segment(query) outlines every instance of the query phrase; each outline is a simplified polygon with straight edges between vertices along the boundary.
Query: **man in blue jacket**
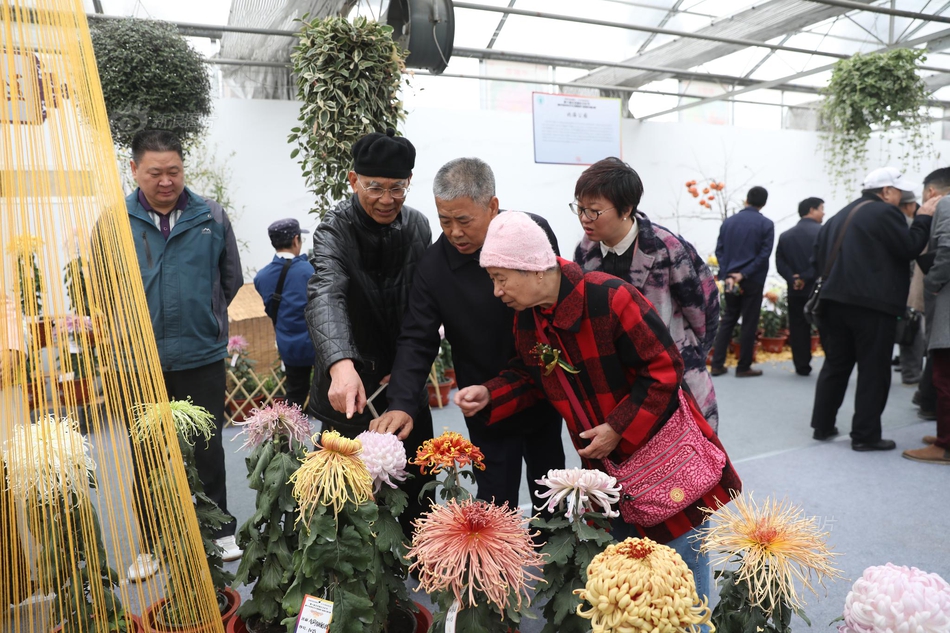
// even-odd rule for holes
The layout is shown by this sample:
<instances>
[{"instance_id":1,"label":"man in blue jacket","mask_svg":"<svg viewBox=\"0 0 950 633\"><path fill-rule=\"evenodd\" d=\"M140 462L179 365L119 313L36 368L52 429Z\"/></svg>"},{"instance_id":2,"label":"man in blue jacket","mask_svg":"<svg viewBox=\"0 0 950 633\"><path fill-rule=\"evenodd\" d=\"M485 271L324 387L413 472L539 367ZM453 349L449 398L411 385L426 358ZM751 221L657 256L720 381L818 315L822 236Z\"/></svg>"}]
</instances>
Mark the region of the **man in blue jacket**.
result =
<instances>
[{"instance_id":1,"label":"man in blue jacket","mask_svg":"<svg viewBox=\"0 0 950 633\"><path fill-rule=\"evenodd\" d=\"M724 366L727 350L734 329L741 316L740 355L736 369L736 377L753 377L762 375L761 370L751 368L765 281L774 240L774 224L760 212L767 203L768 193L763 187L755 186L750 189L747 195L746 208L725 220L721 226L715 254L719 264L719 280L724 283L726 308L716 338L710 372L714 377L728 372Z\"/></svg>"},{"instance_id":2,"label":"man in blue jacket","mask_svg":"<svg viewBox=\"0 0 950 633\"><path fill-rule=\"evenodd\" d=\"M788 283L788 325L790 342L796 374L807 377L811 371L811 326L804 318L804 306L811 293L818 275L812 264L814 248L824 215L824 201L816 197L810 197L800 202L798 212L801 219L794 227L781 234L776 251L776 263L778 272Z\"/></svg>"},{"instance_id":3,"label":"man in blue jacket","mask_svg":"<svg viewBox=\"0 0 950 633\"><path fill-rule=\"evenodd\" d=\"M268 228L268 235L276 252L272 261L257 273L253 283L264 302L266 311L274 323L278 351L284 367L286 396L288 403L298 405L303 411L310 387L315 354L305 316L307 301L307 285L314 272L306 254L302 254L302 233L310 233L302 228L297 219L283 219L272 223Z\"/></svg>"},{"instance_id":4,"label":"man in blue jacket","mask_svg":"<svg viewBox=\"0 0 950 633\"><path fill-rule=\"evenodd\" d=\"M208 410L216 419L217 431L209 442L197 440L195 446L197 467L206 494L227 514L225 459L220 433L224 423L225 362L228 333L228 306L244 283L236 240L228 215L217 202L201 197L185 187L182 145L175 134L164 130L143 130L133 138L131 170L139 187L125 199L168 397L179 400L190 398L193 403ZM241 554L234 540L235 525L233 519L215 536L226 560L236 560ZM129 570L129 579L139 580L157 572L158 564L149 554L143 552Z\"/></svg>"}]
</instances>

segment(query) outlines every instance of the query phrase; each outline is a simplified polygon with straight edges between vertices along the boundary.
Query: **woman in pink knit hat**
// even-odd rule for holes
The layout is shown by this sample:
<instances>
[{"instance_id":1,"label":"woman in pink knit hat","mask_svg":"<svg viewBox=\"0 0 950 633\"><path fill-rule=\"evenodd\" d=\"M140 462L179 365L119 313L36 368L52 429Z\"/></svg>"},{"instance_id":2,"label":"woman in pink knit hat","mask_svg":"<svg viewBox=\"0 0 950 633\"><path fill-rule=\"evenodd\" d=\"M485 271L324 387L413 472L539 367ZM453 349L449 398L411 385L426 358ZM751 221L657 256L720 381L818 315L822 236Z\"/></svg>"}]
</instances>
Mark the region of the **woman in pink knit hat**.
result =
<instances>
[{"instance_id":1,"label":"woman in pink knit hat","mask_svg":"<svg viewBox=\"0 0 950 633\"><path fill-rule=\"evenodd\" d=\"M577 264L555 256L541 227L523 213L507 212L492 220L479 260L494 281L495 296L515 310L515 338L517 353L508 370L483 385L470 386L458 392L455 401L466 416L484 415L490 425L546 397L565 419L574 444L586 468L597 468L617 477L623 488L620 506L622 516L614 521L614 537L645 536L675 548L693 572L699 596L710 595L711 576L707 560L688 539L707 515L703 508L716 508L730 501L730 493L741 491L741 484L718 439L683 382L683 360L661 316L634 286L603 272L584 273Z\"/></svg>"}]
</instances>

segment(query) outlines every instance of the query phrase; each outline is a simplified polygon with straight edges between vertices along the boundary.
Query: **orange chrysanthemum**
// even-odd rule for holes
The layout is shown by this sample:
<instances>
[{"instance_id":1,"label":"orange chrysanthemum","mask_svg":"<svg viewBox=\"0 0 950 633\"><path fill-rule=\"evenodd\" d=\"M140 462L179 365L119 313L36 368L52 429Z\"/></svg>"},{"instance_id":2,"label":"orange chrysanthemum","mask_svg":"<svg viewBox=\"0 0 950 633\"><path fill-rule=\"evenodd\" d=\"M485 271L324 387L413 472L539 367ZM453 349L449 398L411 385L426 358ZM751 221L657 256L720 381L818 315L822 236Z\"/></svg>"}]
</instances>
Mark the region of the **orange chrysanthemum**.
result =
<instances>
[{"instance_id":1,"label":"orange chrysanthemum","mask_svg":"<svg viewBox=\"0 0 950 633\"><path fill-rule=\"evenodd\" d=\"M447 431L440 436L426 441L419 448L415 459L409 463L419 466L424 475L427 469L433 474L439 473L444 469L455 467L463 467L469 464L484 471L484 456L481 450L457 432Z\"/></svg>"},{"instance_id":2,"label":"orange chrysanthemum","mask_svg":"<svg viewBox=\"0 0 950 633\"><path fill-rule=\"evenodd\" d=\"M415 559L409 569L419 571L420 589L428 593L451 590L463 608L476 607L479 592L503 614L511 598L515 600L515 609L520 611L524 600L530 607L529 580L542 580L529 572L528 568L540 566L543 562L519 509L493 505L480 500L450 501L445 506L433 505L431 510L414 523L415 531L407 558Z\"/></svg>"}]
</instances>

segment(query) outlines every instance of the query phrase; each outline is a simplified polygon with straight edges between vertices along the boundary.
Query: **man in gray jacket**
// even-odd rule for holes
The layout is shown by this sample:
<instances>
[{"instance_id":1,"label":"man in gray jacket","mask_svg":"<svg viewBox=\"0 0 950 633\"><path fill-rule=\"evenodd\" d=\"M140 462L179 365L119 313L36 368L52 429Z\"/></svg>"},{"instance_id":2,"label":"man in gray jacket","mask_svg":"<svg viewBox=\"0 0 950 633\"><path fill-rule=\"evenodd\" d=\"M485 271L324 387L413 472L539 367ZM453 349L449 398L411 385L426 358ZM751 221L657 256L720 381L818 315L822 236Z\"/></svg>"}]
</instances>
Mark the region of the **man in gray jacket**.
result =
<instances>
[{"instance_id":1,"label":"man in gray jacket","mask_svg":"<svg viewBox=\"0 0 950 633\"><path fill-rule=\"evenodd\" d=\"M227 514L225 457L220 434L224 424L225 359L228 337L228 306L244 283L236 239L227 214L217 202L201 197L185 187L182 145L174 133L163 130L145 130L136 135L132 143L132 174L139 186L125 201L168 396L175 400L191 399L193 403L208 410L216 419L217 429L210 441L197 440L195 444L198 472L207 496ZM235 560L242 555L234 540L235 524L233 518L215 537L222 548L224 560ZM158 566L153 557L143 552L129 570L129 579L140 580L155 573ZM143 537L148 541L150 536L143 525Z\"/></svg>"},{"instance_id":2,"label":"man in gray jacket","mask_svg":"<svg viewBox=\"0 0 950 633\"><path fill-rule=\"evenodd\" d=\"M932 222L928 253L933 253L933 261L924 279L924 296L927 326L929 330L928 348L931 355L933 384L936 393L937 435L922 438L927 447L903 451L903 457L913 460L930 463L950 464L950 197L943 197L937 205ZM942 168L931 173L924 181L924 200L947 194L950 190L950 168ZM925 256L919 260L924 263Z\"/></svg>"}]
</instances>

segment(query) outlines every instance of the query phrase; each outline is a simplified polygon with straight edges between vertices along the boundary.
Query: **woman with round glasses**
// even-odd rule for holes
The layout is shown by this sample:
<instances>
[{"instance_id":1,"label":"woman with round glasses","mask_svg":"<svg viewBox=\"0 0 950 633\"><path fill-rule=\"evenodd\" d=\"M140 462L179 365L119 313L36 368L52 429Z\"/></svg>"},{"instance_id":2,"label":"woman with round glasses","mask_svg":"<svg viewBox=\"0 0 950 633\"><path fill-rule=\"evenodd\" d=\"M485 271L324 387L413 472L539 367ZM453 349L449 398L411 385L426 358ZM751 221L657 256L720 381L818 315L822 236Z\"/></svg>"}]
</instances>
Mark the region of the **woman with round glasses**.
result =
<instances>
[{"instance_id":1,"label":"woman with round glasses","mask_svg":"<svg viewBox=\"0 0 950 633\"><path fill-rule=\"evenodd\" d=\"M712 428L718 430L718 410L712 380L706 366L706 357L714 342L719 322L719 296L713 275L691 244L666 228L652 223L638 207L643 191L643 184L637 172L621 160L611 157L595 163L582 174L575 186L575 202L568 205L579 219L585 234L575 251L574 260L585 272L600 271L614 275L635 286L656 308L668 328L683 359L685 382Z\"/></svg>"}]
</instances>

